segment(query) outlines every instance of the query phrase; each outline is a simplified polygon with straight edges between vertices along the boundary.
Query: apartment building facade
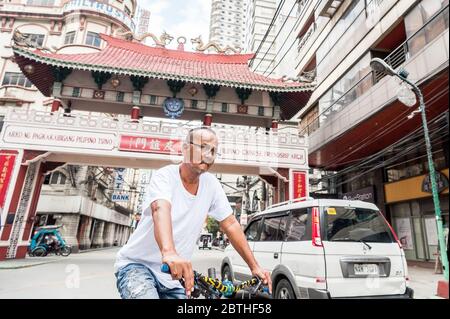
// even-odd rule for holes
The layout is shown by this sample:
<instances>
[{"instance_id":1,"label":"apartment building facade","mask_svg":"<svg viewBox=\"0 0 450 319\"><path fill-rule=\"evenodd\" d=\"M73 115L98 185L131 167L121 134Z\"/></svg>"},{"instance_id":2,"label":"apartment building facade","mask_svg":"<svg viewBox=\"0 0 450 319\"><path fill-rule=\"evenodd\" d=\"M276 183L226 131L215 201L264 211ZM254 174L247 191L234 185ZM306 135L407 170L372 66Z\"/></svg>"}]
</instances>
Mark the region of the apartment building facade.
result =
<instances>
[{"instance_id":1,"label":"apartment building facade","mask_svg":"<svg viewBox=\"0 0 450 319\"><path fill-rule=\"evenodd\" d=\"M308 135L310 144L309 165L322 171L319 182L321 186L312 196L321 196L360 199L375 202L385 214L402 240L408 260L423 261L432 261L436 259L438 246L434 210L429 183L429 176L422 124L417 102L410 108L399 101L399 97L414 98L410 90L395 78L373 71L369 65L372 58L382 58L397 71L402 68L409 73L408 79L419 85L425 97L429 130L432 146L434 164L438 173L440 200L444 222L444 227L448 228L448 77L449 43L448 36L449 16L447 0L397 1L393 0L351 1L300 1L302 13L297 31L297 56L295 64L297 76L313 75L317 84L316 88L309 101L293 118L300 120L299 126L300 132Z\"/></svg>"}]
</instances>

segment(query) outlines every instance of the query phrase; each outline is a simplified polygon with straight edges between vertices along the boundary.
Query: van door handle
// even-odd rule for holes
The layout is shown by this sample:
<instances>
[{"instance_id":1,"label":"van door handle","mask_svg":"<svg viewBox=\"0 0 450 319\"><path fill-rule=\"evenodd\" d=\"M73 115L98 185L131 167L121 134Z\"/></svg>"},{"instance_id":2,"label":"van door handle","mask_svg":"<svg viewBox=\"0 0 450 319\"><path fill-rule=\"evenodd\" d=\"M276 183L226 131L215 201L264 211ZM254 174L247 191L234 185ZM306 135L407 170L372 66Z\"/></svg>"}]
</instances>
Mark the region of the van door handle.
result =
<instances>
[{"instance_id":1,"label":"van door handle","mask_svg":"<svg viewBox=\"0 0 450 319\"><path fill-rule=\"evenodd\" d=\"M274 259L278 259L279 256L278 253L274 253Z\"/></svg>"}]
</instances>

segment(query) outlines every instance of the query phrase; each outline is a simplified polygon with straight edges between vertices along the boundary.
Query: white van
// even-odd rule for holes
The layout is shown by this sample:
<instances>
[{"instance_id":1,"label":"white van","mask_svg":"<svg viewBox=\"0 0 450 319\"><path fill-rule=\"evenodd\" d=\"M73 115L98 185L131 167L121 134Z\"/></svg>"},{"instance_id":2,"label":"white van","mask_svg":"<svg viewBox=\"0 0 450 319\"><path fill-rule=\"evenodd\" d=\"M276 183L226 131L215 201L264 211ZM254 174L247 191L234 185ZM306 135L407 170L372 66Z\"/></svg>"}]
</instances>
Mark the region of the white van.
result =
<instances>
[{"instance_id":1,"label":"white van","mask_svg":"<svg viewBox=\"0 0 450 319\"><path fill-rule=\"evenodd\" d=\"M379 210L374 204L358 201L327 199L312 200L281 203L253 216L244 231L250 246L260 266L270 271L273 283L273 295L275 299L315 298L413 298L413 290L407 286L408 274L404 252L396 235L391 227ZM226 256L223 260L221 268L222 279L241 281L251 278L251 272L244 261L231 245L225 249Z\"/></svg>"}]
</instances>

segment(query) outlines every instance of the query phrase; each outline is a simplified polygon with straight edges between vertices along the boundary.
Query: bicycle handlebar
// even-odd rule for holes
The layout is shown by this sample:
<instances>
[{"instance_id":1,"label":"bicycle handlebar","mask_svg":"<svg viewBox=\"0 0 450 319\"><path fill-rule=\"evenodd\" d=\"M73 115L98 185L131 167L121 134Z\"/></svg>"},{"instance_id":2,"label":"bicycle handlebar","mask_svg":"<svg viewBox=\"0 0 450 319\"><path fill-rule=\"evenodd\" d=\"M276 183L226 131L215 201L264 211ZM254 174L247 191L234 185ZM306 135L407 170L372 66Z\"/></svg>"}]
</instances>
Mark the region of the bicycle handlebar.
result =
<instances>
[{"instance_id":1,"label":"bicycle handlebar","mask_svg":"<svg viewBox=\"0 0 450 319\"><path fill-rule=\"evenodd\" d=\"M255 295L260 291L265 294L269 294L269 289L262 285L261 279L257 277L253 277L252 279L242 282L241 284L235 285L230 281L226 280L224 281L206 276L194 271L194 291L192 295L193 297L197 297L201 294L208 298L219 298L222 296L229 298L233 298L236 294L242 290L252 288L249 292L250 296ZM164 273L170 274L170 266L166 263L161 266L161 271ZM180 281L184 287L184 282L182 278Z\"/></svg>"}]
</instances>

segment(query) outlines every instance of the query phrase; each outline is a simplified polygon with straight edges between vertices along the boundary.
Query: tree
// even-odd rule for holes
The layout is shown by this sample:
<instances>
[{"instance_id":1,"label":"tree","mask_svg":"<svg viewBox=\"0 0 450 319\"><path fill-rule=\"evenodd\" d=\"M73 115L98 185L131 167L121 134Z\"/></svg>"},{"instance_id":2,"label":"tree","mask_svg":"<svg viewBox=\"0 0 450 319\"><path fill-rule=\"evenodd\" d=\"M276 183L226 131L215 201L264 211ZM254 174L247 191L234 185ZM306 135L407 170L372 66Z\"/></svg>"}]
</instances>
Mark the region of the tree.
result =
<instances>
[{"instance_id":1,"label":"tree","mask_svg":"<svg viewBox=\"0 0 450 319\"><path fill-rule=\"evenodd\" d=\"M208 217L207 222L207 228L208 232L212 233L214 237L217 233L220 229L219 223L214 219L214 218Z\"/></svg>"}]
</instances>

